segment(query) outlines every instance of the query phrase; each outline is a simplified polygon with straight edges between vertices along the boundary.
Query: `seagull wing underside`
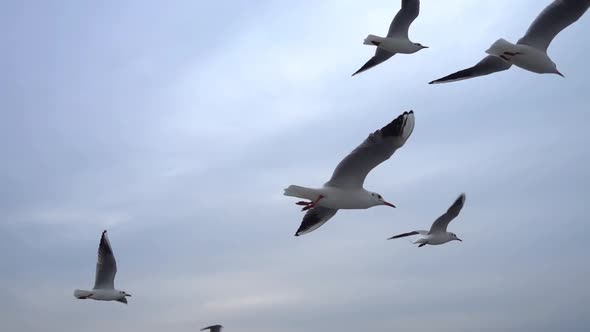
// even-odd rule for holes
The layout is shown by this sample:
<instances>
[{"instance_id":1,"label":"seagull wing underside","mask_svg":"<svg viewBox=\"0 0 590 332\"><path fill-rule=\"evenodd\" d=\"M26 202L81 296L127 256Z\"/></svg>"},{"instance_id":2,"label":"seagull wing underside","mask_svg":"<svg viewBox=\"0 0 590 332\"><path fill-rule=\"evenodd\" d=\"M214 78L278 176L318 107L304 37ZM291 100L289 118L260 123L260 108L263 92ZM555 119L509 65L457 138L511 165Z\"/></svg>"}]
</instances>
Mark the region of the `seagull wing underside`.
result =
<instances>
[{"instance_id":1,"label":"seagull wing underside","mask_svg":"<svg viewBox=\"0 0 590 332\"><path fill-rule=\"evenodd\" d=\"M402 6L390 25L387 37L400 37L408 39L408 35L409 27L419 14L420 6L420 0L402 0L401 2Z\"/></svg>"},{"instance_id":2,"label":"seagull wing underside","mask_svg":"<svg viewBox=\"0 0 590 332\"><path fill-rule=\"evenodd\" d=\"M96 267L96 272L94 289L114 289L114 281L117 270L117 267L115 259L110 243L108 239L106 229L102 234L98 250L98 257Z\"/></svg>"},{"instance_id":3,"label":"seagull wing underside","mask_svg":"<svg viewBox=\"0 0 590 332\"><path fill-rule=\"evenodd\" d=\"M354 76L369 69L374 67L383 62L384 62L393 56L396 53L392 53L378 47L377 46L375 53L375 55L370 59L359 69L354 73L351 75Z\"/></svg>"},{"instance_id":4,"label":"seagull wing underside","mask_svg":"<svg viewBox=\"0 0 590 332\"><path fill-rule=\"evenodd\" d=\"M428 84L436 84L453 82L487 75L497 72L503 71L508 69L512 66L509 62L505 61L501 58L493 55L488 55L478 63L474 66L454 73L433 81Z\"/></svg>"},{"instance_id":5,"label":"seagull wing underside","mask_svg":"<svg viewBox=\"0 0 590 332\"><path fill-rule=\"evenodd\" d=\"M450 222L458 215L463 207L466 197L463 192L454 202L445 213L435 220L430 229L429 234L438 233L443 233L447 231L447 227Z\"/></svg>"},{"instance_id":6,"label":"seagull wing underside","mask_svg":"<svg viewBox=\"0 0 590 332\"><path fill-rule=\"evenodd\" d=\"M550 44L557 34L570 25L578 20L587 10L590 6L590 0L555 0L542 11L533 22L523 37L517 43L527 45L541 50L546 51Z\"/></svg>"},{"instance_id":7,"label":"seagull wing underside","mask_svg":"<svg viewBox=\"0 0 590 332\"><path fill-rule=\"evenodd\" d=\"M309 210L305 215L300 226L295 235L295 236L299 236L311 232L315 230L324 224L329 220L336 214L338 210L319 206Z\"/></svg>"},{"instance_id":8,"label":"seagull wing underside","mask_svg":"<svg viewBox=\"0 0 590 332\"><path fill-rule=\"evenodd\" d=\"M388 239L388 240L401 238L409 236L418 235L427 235L428 233L428 231L418 230L420 231L414 231L393 236L389 238Z\"/></svg>"},{"instance_id":9,"label":"seagull wing underside","mask_svg":"<svg viewBox=\"0 0 590 332\"><path fill-rule=\"evenodd\" d=\"M369 135L366 140L341 161L334 171L332 177L325 185L328 186L344 188L362 188L364 182L366 177L371 170L386 160L390 158L397 149L403 146L412 133L415 124L413 110L402 114L384 127Z\"/></svg>"}]
</instances>

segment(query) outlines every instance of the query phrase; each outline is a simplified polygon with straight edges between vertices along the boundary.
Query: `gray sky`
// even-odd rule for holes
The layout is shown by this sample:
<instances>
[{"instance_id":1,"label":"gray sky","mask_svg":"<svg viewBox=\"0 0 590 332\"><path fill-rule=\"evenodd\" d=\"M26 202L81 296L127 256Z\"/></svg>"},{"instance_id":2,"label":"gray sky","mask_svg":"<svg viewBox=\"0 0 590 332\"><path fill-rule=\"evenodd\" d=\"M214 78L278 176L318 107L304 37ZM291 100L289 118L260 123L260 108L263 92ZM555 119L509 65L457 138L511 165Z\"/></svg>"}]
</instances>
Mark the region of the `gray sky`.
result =
<instances>
[{"instance_id":1,"label":"gray sky","mask_svg":"<svg viewBox=\"0 0 590 332\"><path fill-rule=\"evenodd\" d=\"M400 1L306 1L166 1L8 1L0 3L0 32L3 45L0 82L0 222L2 262L0 273L0 320L7 331L189 331L218 322L229 331L431 331L434 324L437 331L587 331L590 327L588 312L590 268L588 261L586 201L590 194L588 88L590 42L582 37L590 28L588 14L557 37L548 52L566 78L553 75L536 75L516 68L495 75L452 84L431 86L425 83L478 62L489 45L499 37L516 41L548 1L422 1L421 14L411 28L410 38L431 48L410 56L399 55L360 76L350 77L375 51L361 43L368 33L384 35ZM416 112L416 129L404 147L369 176L365 185L399 206L394 210L382 206L362 211L343 211L319 230L299 238L292 237L302 217L292 198L282 196L282 189L291 184L318 186L327 180L336 164L371 132L410 108ZM132 294L129 305L74 299L73 289L92 287L98 241L102 229L108 229L119 267L115 286ZM466 206L450 228L465 241L418 249L407 241L386 241L387 236L427 226L450 205L460 192L467 192Z\"/></svg>"}]
</instances>

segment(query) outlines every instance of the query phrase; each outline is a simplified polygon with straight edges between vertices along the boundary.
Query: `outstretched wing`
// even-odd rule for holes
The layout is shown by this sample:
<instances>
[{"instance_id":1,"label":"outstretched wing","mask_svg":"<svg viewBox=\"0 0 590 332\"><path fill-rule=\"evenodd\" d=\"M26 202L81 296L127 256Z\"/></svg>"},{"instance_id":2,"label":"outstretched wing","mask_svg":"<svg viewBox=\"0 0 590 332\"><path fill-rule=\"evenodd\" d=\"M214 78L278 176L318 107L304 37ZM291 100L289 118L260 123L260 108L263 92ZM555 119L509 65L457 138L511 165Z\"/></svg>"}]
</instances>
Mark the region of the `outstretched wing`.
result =
<instances>
[{"instance_id":1,"label":"outstretched wing","mask_svg":"<svg viewBox=\"0 0 590 332\"><path fill-rule=\"evenodd\" d=\"M476 77L488 75L493 73L506 70L510 68L511 64L499 57L491 55L488 55L482 60L474 66L454 73L439 79L430 82L429 84L435 84L446 83L468 79Z\"/></svg>"},{"instance_id":2,"label":"outstretched wing","mask_svg":"<svg viewBox=\"0 0 590 332\"><path fill-rule=\"evenodd\" d=\"M381 48L377 47L375 53L375 55L370 59L359 69L354 73L351 75L354 76L371 68L387 60L392 57L396 53L392 53L385 50Z\"/></svg>"},{"instance_id":3,"label":"outstretched wing","mask_svg":"<svg viewBox=\"0 0 590 332\"><path fill-rule=\"evenodd\" d=\"M394 18L390 25L387 37L399 37L408 38L408 31L411 24L416 19L419 14L420 6L420 0L401 0L401 8Z\"/></svg>"},{"instance_id":4,"label":"outstretched wing","mask_svg":"<svg viewBox=\"0 0 590 332\"><path fill-rule=\"evenodd\" d=\"M404 233L390 237L388 240L394 239L401 238L409 236L418 235L424 235L428 234L428 231L424 231L420 230L421 231L416 231L405 233Z\"/></svg>"},{"instance_id":5,"label":"outstretched wing","mask_svg":"<svg viewBox=\"0 0 590 332\"><path fill-rule=\"evenodd\" d=\"M96 272L94 289L114 289L114 281L117 270L117 267L114 255L109 241L107 235L106 229L102 234L98 250L98 257L96 267Z\"/></svg>"},{"instance_id":6,"label":"outstretched wing","mask_svg":"<svg viewBox=\"0 0 590 332\"><path fill-rule=\"evenodd\" d=\"M397 149L402 147L411 134L414 128L414 115L413 110L400 115L390 123L381 129L376 131L368 136L366 140L341 161L334 171L332 177L325 185L328 186L344 188L362 188L364 182L366 177L370 171L381 163L390 158Z\"/></svg>"},{"instance_id":7,"label":"outstretched wing","mask_svg":"<svg viewBox=\"0 0 590 332\"><path fill-rule=\"evenodd\" d=\"M464 193L462 193L449 208L445 213L435 220L430 229L429 234L446 232L448 224L458 215L463 207L466 197Z\"/></svg>"},{"instance_id":8,"label":"outstretched wing","mask_svg":"<svg viewBox=\"0 0 590 332\"><path fill-rule=\"evenodd\" d=\"M555 0L542 11L533 22L523 37L518 42L518 44L524 44L541 50L546 51L550 44L557 34L570 25L578 20L587 10L590 6L590 0Z\"/></svg>"},{"instance_id":9,"label":"outstretched wing","mask_svg":"<svg viewBox=\"0 0 590 332\"><path fill-rule=\"evenodd\" d=\"M319 206L309 210L305 215L299 228L295 234L295 236L299 236L313 231L321 226L329 220L337 213L338 209L332 209L324 207Z\"/></svg>"}]
</instances>

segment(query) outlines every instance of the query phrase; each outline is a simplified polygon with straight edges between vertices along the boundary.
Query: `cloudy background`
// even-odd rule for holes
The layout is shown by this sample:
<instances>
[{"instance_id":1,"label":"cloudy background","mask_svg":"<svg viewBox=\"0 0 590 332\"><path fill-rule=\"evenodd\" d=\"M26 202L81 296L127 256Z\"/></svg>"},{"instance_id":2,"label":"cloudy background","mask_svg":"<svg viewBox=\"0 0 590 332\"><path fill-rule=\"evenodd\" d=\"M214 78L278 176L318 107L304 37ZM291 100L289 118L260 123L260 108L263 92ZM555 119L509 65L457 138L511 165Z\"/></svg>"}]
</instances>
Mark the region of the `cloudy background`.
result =
<instances>
[{"instance_id":1,"label":"cloudy background","mask_svg":"<svg viewBox=\"0 0 590 332\"><path fill-rule=\"evenodd\" d=\"M350 75L371 57L374 49L361 44L367 33L384 34L400 1L226 1L6 1L0 3L1 68L0 85L0 253L0 320L5 331L190 331L219 322L229 331L433 331L508 331L589 331L588 201L590 186L588 65L590 17L586 16L559 35L549 51L564 76L530 74L517 68L491 76L447 85L427 85L429 81L476 63L499 36L516 41L548 1L422 0L422 11L409 33L413 40L432 47L412 56L400 55L352 79ZM337 162L372 132L409 108L416 112L416 129L406 145L368 177L365 187L379 192L399 207L394 210L382 206L363 211L343 211L317 231L298 238L293 236L302 216L293 199L282 196L282 189L290 184L316 186L327 180ZM108 229L119 267L116 286L134 295L128 304L75 300L72 289L92 287L98 241L102 229ZM392 234L427 227L462 192L468 193L464 211L451 227L465 242L418 249L405 240L385 241Z\"/></svg>"}]
</instances>

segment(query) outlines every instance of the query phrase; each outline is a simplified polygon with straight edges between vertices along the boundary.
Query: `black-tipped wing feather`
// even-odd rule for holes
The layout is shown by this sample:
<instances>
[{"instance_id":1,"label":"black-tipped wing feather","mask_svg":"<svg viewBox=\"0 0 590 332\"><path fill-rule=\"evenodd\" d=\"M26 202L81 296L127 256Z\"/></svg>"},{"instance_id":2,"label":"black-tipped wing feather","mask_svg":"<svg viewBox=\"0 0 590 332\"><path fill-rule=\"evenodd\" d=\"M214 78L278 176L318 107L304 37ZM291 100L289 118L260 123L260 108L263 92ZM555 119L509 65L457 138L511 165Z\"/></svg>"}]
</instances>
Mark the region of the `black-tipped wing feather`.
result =
<instances>
[{"instance_id":1,"label":"black-tipped wing feather","mask_svg":"<svg viewBox=\"0 0 590 332\"><path fill-rule=\"evenodd\" d=\"M299 236L313 231L321 226L329 220L336 214L338 210L319 206L309 210L305 215L299 228L295 234L295 236Z\"/></svg>"},{"instance_id":2,"label":"black-tipped wing feather","mask_svg":"<svg viewBox=\"0 0 590 332\"><path fill-rule=\"evenodd\" d=\"M392 57L396 53L391 53L387 51L380 48L376 48L375 55L370 59L358 70L354 73L351 75L354 76L371 68L387 60Z\"/></svg>"},{"instance_id":3,"label":"black-tipped wing feather","mask_svg":"<svg viewBox=\"0 0 590 332\"><path fill-rule=\"evenodd\" d=\"M114 289L114 281L117 270L117 267L115 259L110 243L108 239L106 229L102 234L99 246L98 253L98 257L96 267L95 285L94 286L95 289Z\"/></svg>"},{"instance_id":4,"label":"black-tipped wing feather","mask_svg":"<svg viewBox=\"0 0 590 332\"><path fill-rule=\"evenodd\" d=\"M590 6L590 0L555 0L542 11L533 22L523 37L518 42L518 44L524 44L546 51L548 47L557 34L570 25L578 20L587 10Z\"/></svg>"},{"instance_id":5,"label":"black-tipped wing feather","mask_svg":"<svg viewBox=\"0 0 590 332\"><path fill-rule=\"evenodd\" d=\"M420 0L401 0L401 8L396 15L390 25L387 37L400 36L398 37L408 38L408 33L409 27L419 14L420 6Z\"/></svg>"},{"instance_id":6,"label":"black-tipped wing feather","mask_svg":"<svg viewBox=\"0 0 590 332\"><path fill-rule=\"evenodd\" d=\"M429 234L435 233L446 232L448 224L456 217L457 217L464 205L466 197L463 192L454 202L448 209L445 213L435 220L430 229Z\"/></svg>"},{"instance_id":7,"label":"black-tipped wing feather","mask_svg":"<svg viewBox=\"0 0 590 332\"><path fill-rule=\"evenodd\" d=\"M400 115L391 122L381 129L369 135L367 139L340 162L334 171L332 177L326 184L328 186L347 188L361 188L369 172L374 168L391 157L398 148L402 147L410 136L414 128L414 115L413 110Z\"/></svg>"},{"instance_id":8,"label":"black-tipped wing feather","mask_svg":"<svg viewBox=\"0 0 590 332\"><path fill-rule=\"evenodd\" d=\"M201 329L201 331L208 330L210 330L212 332L220 332L223 327L222 325L213 325Z\"/></svg>"},{"instance_id":9,"label":"black-tipped wing feather","mask_svg":"<svg viewBox=\"0 0 590 332\"><path fill-rule=\"evenodd\" d=\"M404 233L388 238L388 240L393 239L401 238L409 236L417 235L421 234L417 231L413 231L413 232Z\"/></svg>"},{"instance_id":10,"label":"black-tipped wing feather","mask_svg":"<svg viewBox=\"0 0 590 332\"><path fill-rule=\"evenodd\" d=\"M491 55L488 55L482 60L474 66L454 73L439 79L430 82L429 84L447 83L457 81L468 79L476 77L488 75L493 73L503 71L508 69L512 66L509 62L505 61L499 57Z\"/></svg>"}]
</instances>

